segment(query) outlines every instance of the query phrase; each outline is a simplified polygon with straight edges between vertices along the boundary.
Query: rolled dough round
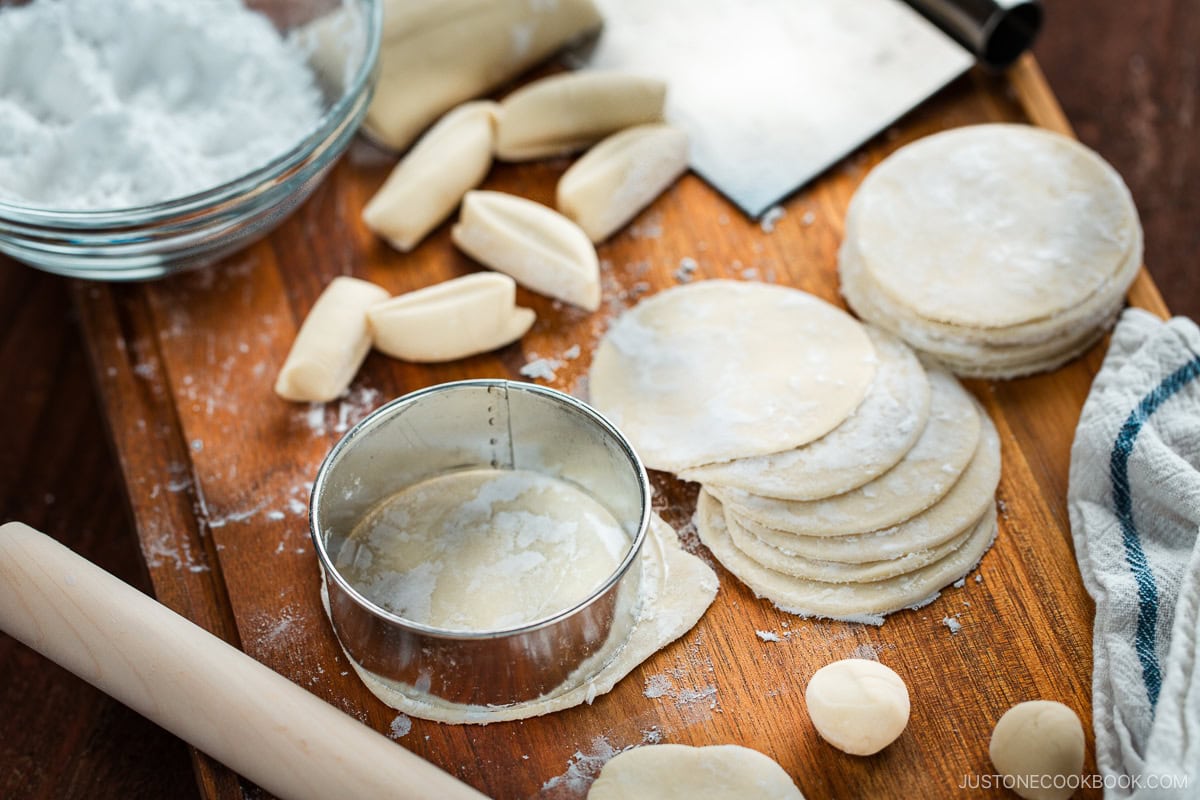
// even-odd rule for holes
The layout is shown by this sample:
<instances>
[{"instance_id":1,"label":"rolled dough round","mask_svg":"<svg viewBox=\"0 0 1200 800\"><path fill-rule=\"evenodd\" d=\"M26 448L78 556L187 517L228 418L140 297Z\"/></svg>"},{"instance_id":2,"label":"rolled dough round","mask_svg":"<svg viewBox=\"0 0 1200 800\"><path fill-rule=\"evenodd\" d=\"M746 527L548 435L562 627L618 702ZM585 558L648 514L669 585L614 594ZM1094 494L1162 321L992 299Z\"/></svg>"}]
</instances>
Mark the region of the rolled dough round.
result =
<instances>
[{"instance_id":1,"label":"rolled dough round","mask_svg":"<svg viewBox=\"0 0 1200 800\"><path fill-rule=\"evenodd\" d=\"M589 385L592 404L626 434L649 468L678 472L691 467L776 452L808 444L837 427L859 406L875 374L876 352L861 324L835 307L804 292L765 284L715 280L689 284L660 292L617 319L598 346L591 367Z\"/></svg>"},{"instance_id":2,"label":"rolled dough round","mask_svg":"<svg viewBox=\"0 0 1200 800\"><path fill-rule=\"evenodd\" d=\"M740 490L716 486L708 489L723 502L733 507L738 516L750 519L770 528L808 536L836 536L880 530L909 519L933 505L949 491L970 461L977 447L981 425L981 413L970 396L952 375L939 368L928 372L932 393L929 420L917 442L898 464L875 480L847 493L816 501L788 501L762 497Z\"/></svg>"},{"instance_id":3,"label":"rolled dough round","mask_svg":"<svg viewBox=\"0 0 1200 800\"><path fill-rule=\"evenodd\" d=\"M670 744L633 748L618 754L605 765L587 795L588 800L729 800L745 798L760 800L804 800L803 796L779 764L761 752L735 745L721 745L698 747Z\"/></svg>"},{"instance_id":4,"label":"rolled dough round","mask_svg":"<svg viewBox=\"0 0 1200 800\"><path fill-rule=\"evenodd\" d=\"M913 446L928 420L931 390L923 366L909 347L895 337L877 328L867 327L867 332L875 348L879 361L875 376L862 402L852 415L822 438L797 449L685 470L680 475L684 480L739 489L767 497L795 500L815 500L846 492L869 482L897 464Z\"/></svg>"},{"instance_id":5,"label":"rolled dough round","mask_svg":"<svg viewBox=\"0 0 1200 800\"><path fill-rule=\"evenodd\" d=\"M910 700L907 685L895 671L876 661L864 659L844 659L827 665L818 670L808 682L805 693L806 706L811 720L821 737L840 750L853 755L871 755L880 751L896 740L904 731L910 715Z\"/></svg>"}]
</instances>

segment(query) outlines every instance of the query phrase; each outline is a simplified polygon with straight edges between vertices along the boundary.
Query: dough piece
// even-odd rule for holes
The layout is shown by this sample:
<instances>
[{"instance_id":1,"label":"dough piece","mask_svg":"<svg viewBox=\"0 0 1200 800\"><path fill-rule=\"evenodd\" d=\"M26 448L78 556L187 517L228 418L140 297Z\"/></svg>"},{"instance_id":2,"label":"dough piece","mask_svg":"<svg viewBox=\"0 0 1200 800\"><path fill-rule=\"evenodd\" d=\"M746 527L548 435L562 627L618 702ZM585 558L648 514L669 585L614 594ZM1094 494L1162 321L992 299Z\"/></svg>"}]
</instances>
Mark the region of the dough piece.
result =
<instances>
[{"instance_id":1,"label":"dough piece","mask_svg":"<svg viewBox=\"0 0 1200 800\"><path fill-rule=\"evenodd\" d=\"M879 359L876 375L858 409L840 425L818 440L798 449L685 470L680 475L684 480L739 489L767 497L795 500L815 500L847 492L872 480L896 465L913 446L924 429L929 416L930 390L924 368L911 349L891 335L877 328L866 327Z\"/></svg>"},{"instance_id":2,"label":"dough piece","mask_svg":"<svg viewBox=\"0 0 1200 800\"><path fill-rule=\"evenodd\" d=\"M388 298L390 294L384 289L367 281L341 276L331 281L313 306L300 328L275 384L275 392L283 399L300 402L329 402L346 390L370 349L371 341L366 312L368 308Z\"/></svg>"},{"instance_id":3,"label":"dough piece","mask_svg":"<svg viewBox=\"0 0 1200 800\"><path fill-rule=\"evenodd\" d=\"M875 480L847 493L816 501L789 501L763 497L735 489L708 487L724 503L731 505L738 515L774 529L809 536L836 536L881 530L909 519L932 506L949 492L976 452L980 438L982 411L953 376L941 369L931 369L928 374L932 390L929 420L917 442L898 464Z\"/></svg>"},{"instance_id":4,"label":"dough piece","mask_svg":"<svg viewBox=\"0 0 1200 800\"><path fill-rule=\"evenodd\" d=\"M813 442L842 423L863 400L877 367L874 347L862 326L842 311L807 293L767 284L714 280L674 287L649 298L615 320L596 350L589 374L591 403L624 432L649 468L676 472L704 464L771 453Z\"/></svg>"},{"instance_id":5,"label":"dough piece","mask_svg":"<svg viewBox=\"0 0 1200 800\"><path fill-rule=\"evenodd\" d=\"M729 537L720 502L706 491L701 491L696 516L697 531L701 540L724 566L758 596L770 600L780 610L803 617L817 617L852 622L881 625L886 614L922 605L936 598L941 588L963 577L975 567L994 540L997 532L995 506L987 510L963 545L945 558L911 573L866 584L838 584L808 580L787 575L765 568L738 550Z\"/></svg>"},{"instance_id":6,"label":"dough piece","mask_svg":"<svg viewBox=\"0 0 1200 800\"><path fill-rule=\"evenodd\" d=\"M924 512L893 527L868 533L840 536L802 536L775 530L738 516L732 507L726 507L726 518L735 520L738 527L763 543L790 555L812 560L855 564L900 558L905 555L937 548L971 530L980 517L993 503L1001 472L1001 454L998 434L989 417L982 415L983 428L976 451L963 474L943 498ZM752 550L737 544L750 555L757 558Z\"/></svg>"},{"instance_id":7,"label":"dough piece","mask_svg":"<svg viewBox=\"0 0 1200 800\"><path fill-rule=\"evenodd\" d=\"M588 800L739 800L749 797L758 800L804 800L803 796L779 764L761 752L735 745L720 745L700 747L672 744L663 744L628 749L607 762L587 794Z\"/></svg>"},{"instance_id":8,"label":"dough piece","mask_svg":"<svg viewBox=\"0 0 1200 800\"><path fill-rule=\"evenodd\" d=\"M662 120L667 86L661 80L616 72L587 71L554 75L530 83L513 92L502 101L496 140L496 157L505 161L522 161L579 152L613 132L633 126Z\"/></svg>"},{"instance_id":9,"label":"dough piece","mask_svg":"<svg viewBox=\"0 0 1200 800\"><path fill-rule=\"evenodd\" d=\"M389 356L418 363L445 362L497 349L521 338L533 324L536 315L533 310L515 306L516 283L509 276L493 272L484 272L465 276L401 295L373 306L368 311L374 346Z\"/></svg>"},{"instance_id":10,"label":"dough piece","mask_svg":"<svg viewBox=\"0 0 1200 800\"><path fill-rule=\"evenodd\" d=\"M862 659L845 659L826 665L813 674L806 687L805 700L809 716L821 737L838 749L850 754L865 756L875 754L896 740L906 728L910 712L910 699L906 684L896 672L877 661Z\"/></svg>"},{"instance_id":11,"label":"dough piece","mask_svg":"<svg viewBox=\"0 0 1200 800\"><path fill-rule=\"evenodd\" d=\"M653 654L691 629L712 603L718 589L717 575L701 559L684 551L674 530L654 514L643 546L641 564L643 570L642 607L636 624L623 648L614 654L600 653L608 660L592 679L574 690L549 698L506 707L464 706L441 702L437 703L414 700L404 695L401 686L364 670L347 654L348 659L369 690L387 705L411 716L443 722L481 724L531 718L576 706L609 692L613 686ZM323 583L322 592L325 611L329 613L327 592ZM589 672L596 669L596 663L585 663L580 670Z\"/></svg>"},{"instance_id":12,"label":"dough piece","mask_svg":"<svg viewBox=\"0 0 1200 800\"><path fill-rule=\"evenodd\" d=\"M558 183L556 205L562 213L577 223L594 242L601 242L622 227L670 186L688 168L688 142L686 132L665 124L649 124L626 129L606 138L590 150L564 173Z\"/></svg>"},{"instance_id":13,"label":"dough piece","mask_svg":"<svg viewBox=\"0 0 1200 800\"><path fill-rule=\"evenodd\" d=\"M865 268L885 294L924 318L969 327L1003 327L1049 318L1088 299L1119 271L1138 235L1139 219L1129 192L1117 172L1092 151L1072 139L1027 126L994 124L960 128L927 137L897 151L874 169L857 190L851 204L855 225L855 243Z\"/></svg>"},{"instance_id":14,"label":"dough piece","mask_svg":"<svg viewBox=\"0 0 1200 800\"><path fill-rule=\"evenodd\" d=\"M566 217L541 204L505 193L490 191L471 191L463 199L461 216L451 233L454 243L471 257L492 268L510 275L520 284L536 292L576 305L589 311L596 311L600 301L599 264L595 249L585 233Z\"/></svg>"},{"instance_id":15,"label":"dough piece","mask_svg":"<svg viewBox=\"0 0 1200 800\"><path fill-rule=\"evenodd\" d=\"M366 226L403 252L410 251L457 207L465 194L483 181L491 165L496 103L481 101L467 103L451 111L429 130L398 164L362 212Z\"/></svg>"},{"instance_id":16,"label":"dough piece","mask_svg":"<svg viewBox=\"0 0 1200 800\"><path fill-rule=\"evenodd\" d=\"M376 90L364 123L364 131L379 143L399 151L407 147L424 128L453 106L483 95L515 77L577 37L599 28L602 19L591 0L556 0L552 2L533 2L527 0L386 0Z\"/></svg>"},{"instance_id":17,"label":"dough piece","mask_svg":"<svg viewBox=\"0 0 1200 800\"><path fill-rule=\"evenodd\" d=\"M1045 785L1035 786L1024 785L1021 781L1014 782L1013 791L1026 800L1067 800L1075 791L1068 785L1055 789L1054 778L1069 779L1080 774L1083 768L1085 753L1085 736L1079 717L1070 707L1056 701L1029 701L1018 704L1007 711L995 725L989 748L991 761L999 773L1016 778L1032 778Z\"/></svg>"}]
</instances>

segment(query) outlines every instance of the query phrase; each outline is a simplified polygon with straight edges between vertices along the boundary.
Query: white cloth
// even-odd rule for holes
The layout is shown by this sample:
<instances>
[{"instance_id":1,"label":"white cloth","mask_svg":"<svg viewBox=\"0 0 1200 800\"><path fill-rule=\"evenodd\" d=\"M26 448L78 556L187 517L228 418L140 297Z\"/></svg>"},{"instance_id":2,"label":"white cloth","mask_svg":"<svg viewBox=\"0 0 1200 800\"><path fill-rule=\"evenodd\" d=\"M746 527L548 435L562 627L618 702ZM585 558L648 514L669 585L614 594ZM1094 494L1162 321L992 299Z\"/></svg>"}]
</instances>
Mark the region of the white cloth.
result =
<instances>
[{"instance_id":1,"label":"white cloth","mask_svg":"<svg viewBox=\"0 0 1200 800\"><path fill-rule=\"evenodd\" d=\"M1200 798L1200 668L1197 663L1200 611L1200 329L1188 319L1176 318L1165 323L1144 311L1126 310L1113 336L1111 347L1084 407L1072 450L1068 499L1073 538L1083 580L1095 603L1093 699L1097 763L1106 780L1106 798Z\"/></svg>"}]
</instances>

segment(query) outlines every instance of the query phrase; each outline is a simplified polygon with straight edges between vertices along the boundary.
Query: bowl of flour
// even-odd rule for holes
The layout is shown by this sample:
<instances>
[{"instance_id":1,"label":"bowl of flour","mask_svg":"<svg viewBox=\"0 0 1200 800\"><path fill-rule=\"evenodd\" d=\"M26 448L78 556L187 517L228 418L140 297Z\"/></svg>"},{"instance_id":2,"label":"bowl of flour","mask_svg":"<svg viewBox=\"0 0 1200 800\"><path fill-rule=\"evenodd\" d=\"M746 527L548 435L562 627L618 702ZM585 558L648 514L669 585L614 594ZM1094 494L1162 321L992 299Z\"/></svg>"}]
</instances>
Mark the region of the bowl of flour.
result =
<instances>
[{"instance_id":1,"label":"bowl of flour","mask_svg":"<svg viewBox=\"0 0 1200 800\"><path fill-rule=\"evenodd\" d=\"M0 1L0 252L32 266L60 274L103 280L141 280L209 264L269 232L311 193L351 140L369 104L381 29L380 0L300 0L283 4L254 0L47 0Z\"/></svg>"}]
</instances>

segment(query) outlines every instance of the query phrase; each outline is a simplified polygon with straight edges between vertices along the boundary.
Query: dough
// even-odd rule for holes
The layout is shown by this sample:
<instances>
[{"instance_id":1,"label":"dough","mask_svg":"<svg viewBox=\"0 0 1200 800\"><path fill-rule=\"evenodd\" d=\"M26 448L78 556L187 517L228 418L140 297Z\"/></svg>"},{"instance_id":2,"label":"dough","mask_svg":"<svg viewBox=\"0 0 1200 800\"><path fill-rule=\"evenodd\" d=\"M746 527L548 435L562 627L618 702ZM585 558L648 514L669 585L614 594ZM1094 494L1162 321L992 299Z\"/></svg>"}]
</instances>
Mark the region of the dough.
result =
<instances>
[{"instance_id":1,"label":"dough","mask_svg":"<svg viewBox=\"0 0 1200 800\"><path fill-rule=\"evenodd\" d=\"M484 272L465 276L401 295L373 306L368 311L374 346L379 350L393 357L420 363L429 363L449 361L496 349L517 340L529 330L537 316L532 310L515 306L516 283L509 276L493 272Z\"/></svg>"},{"instance_id":2,"label":"dough","mask_svg":"<svg viewBox=\"0 0 1200 800\"><path fill-rule=\"evenodd\" d=\"M767 497L796 500L815 500L850 491L872 480L897 464L912 447L924 429L929 416L930 390L924 368L910 349L893 336L877 328L866 327L880 361L875 376L859 408L840 425L821 438L798 449L685 470L679 476L685 480L737 489Z\"/></svg>"},{"instance_id":3,"label":"dough","mask_svg":"<svg viewBox=\"0 0 1200 800\"><path fill-rule=\"evenodd\" d=\"M866 756L879 752L897 739L903 732L909 719L910 701L906 684L896 672L877 661L862 659L845 659L824 666L813 675L806 688L805 699L810 718L821 737L834 746L849 754Z\"/></svg>"},{"instance_id":4,"label":"dough","mask_svg":"<svg viewBox=\"0 0 1200 800\"><path fill-rule=\"evenodd\" d=\"M646 300L614 321L594 354L589 381L591 403L625 433L649 468L676 472L699 465L777 452L811 443L841 424L862 402L876 370L876 353L863 327L846 313L804 292L766 284L715 280L697 282L669 289Z\"/></svg>"},{"instance_id":5,"label":"dough","mask_svg":"<svg viewBox=\"0 0 1200 800\"><path fill-rule=\"evenodd\" d=\"M738 516L733 508L726 507L726 517L735 521L742 530L763 543L786 554L814 560L854 564L901 558L907 554L930 550L971 531L978 519L993 503L1001 472L1001 457L999 437L989 417L982 415L983 427L975 454L961 477L941 500L920 514L893 527L867 533L842 536L803 536L775 530ZM752 557L753 551L743 547Z\"/></svg>"},{"instance_id":6,"label":"dough","mask_svg":"<svg viewBox=\"0 0 1200 800\"><path fill-rule=\"evenodd\" d=\"M484 180L491 165L494 134L495 103L482 101L467 103L451 111L429 130L398 164L362 212L366 226L403 252L409 252L456 208L467 191L476 187Z\"/></svg>"},{"instance_id":7,"label":"dough","mask_svg":"<svg viewBox=\"0 0 1200 800\"><path fill-rule=\"evenodd\" d=\"M598 654L608 660L590 681L565 693L527 703L503 707L467 706L413 699L404 695L401 686L364 670L347 654L348 659L369 690L387 705L409 715L441 722L482 724L530 718L576 706L609 692L613 686L653 654L691 629L711 604L718 589L717 575L700 559L684 551L673 529L653 514L651 524L642 549L642 606L637 623L623 647L618 652ZM595 661L580 666L582 673L597 669ZM322 593L327 616L329 612L327 593L323 582Z\"/></svg>"},{"instance_id":8,"label":"dough","mask_svg":"<svg viewBox=\"0 0 1200 800\"><path fill-rule=\"evenodd\" d=\"M941 588L963 577L974 568L995 539L997 530L994 506L986 510L963 545L941 560L907 574L866 584L839 584L802 579L765 568L738 550L729 537L720 502L706 491L701 491L695 520L700 539L726 568L760 597L768 599L783 611L804 617L818 617L871 624L882 624L884 615L923 604L935 598Z\"/></svg>"},{"instance_id":9,"label":"dough","mask_svg":"<svg viewBox=\"0 0 1200 800\"><path fill-rule=\"evenodd\" d=\"M929 508L949 492L977 450L983 413L954 377L939 368L928 372L932 390L930 417L918 441L898 464L875 480L847 493L816 501L788 501L762 497L736 489L709 487L710 491L733 509L738 515L774 529L809 536L835 536L876 531L898 524Z\"/></svg>"},{"instance_id":10,"label":"dough","mask_svg":"<svg viewBox=\"0 0 1200 800\"><path fill-rule=\"evenodd\" d=\"M521 161L566 154L582 150L610 134L632 126L662 121L667 86L661 80L623 73L588 71L553 75L527 84L510 94L502 101L496 140L496 157L505 161Z\"/></svg>"},{"instance_id":11,"label":"dough","mask_svg":"<svg viewBox=\"0 0 1200 800\"><path fill-rule=\"evenodd\" d=\"M1066 137L1023 125L994 124L964 127L926 137L897 151L873 170L855 193L850 210L855 222L855 244L867 272L886 295L926 319L976 328L1004 327L1049 318L1088 299L1119 271L1139 237L1137 212L1129 192L1118 174L1093 151Z\"/></svg>"},{"instance_id":12,"label":"dough","mask_svg":"<svg viewBox=\"0 0 1200 800\"><path fill-rule=\"evenodd\" d=\"M557 184L556 205L560 211L579 225L594 242L601 242L622 227L670 186L688 168L688 139L684 131L665 124L648 124L626 129L605 139L590 150L564 173Z\"/></svg>"},{"instance_id":13,"label":"dough","mask_svg":"<svg viewBox=\"0 0 1200 800\"><path fill-rule=\"evenodd\" d=\"M735 745L720 745L700 747L672 744L662 744L625 750L606 763L587 794L588 800L743 800L748 797L757 800L804 800L803 796L777 762L758 751Z\"/></svg>"},{"instance_id":14,"label":"dough","mask_svg":"<svg viewBox=\"0 0 1200 800\"><path fill-rule=\"evenodd\" d=\"M405 149L428 125L449 109L502 85L550 55L572 39L600 27L601 17L591 0L557 0L548 3L519 0L386 0L376 90L364 123L365 132L380 143L397 150Z\"/></svg>"},{"instance_id":15,"label":"dough","mask_svg":"<svg viewBox=\"0 0 1200 800\"><path fill-rule=\"evenodd\" d=\"M471 257L492 268L512 276L520 284L534 291L592 311L598 309L600 300L599 264L594 246L583 231L566 217L541 204L512 195L493 191L471 191L463 199L460 219L451 232L454 243Z\"/></svg>"},{"instance_id":16,"label":"dough","mask_svg":"<svg viewBox=\"0 0 1200 800\"><path fill-rule=\"evenodd\" d=\"M1028 800L1065 800L1075 792L1069 783L1062 788L1054 788L1054 778L1070 779L1078 777L1083 769L1085 753L1085 735L1078 715L1064 704L1052 701L1030 701L1017 704L1003 715L995 726L989 748L991 761L999 773L1016 778L1033 778L1033 782L1047 785L1023 786L1020 781L1014 783L1013 792Z\"/></svg>"},{"instance_id":17,"label":"dough","mask_svg":"<svg viewBox=\"0 0 1200 800\"><path fill-rule=\"evenodd\" d=\"M275 392L284 399L300 402L329 402L346 390L370 349L371 341L366 312L368 308L388 298L389 294L385 289L363 280L342 276L331 281L313 306L300 328L274 386Z\"/></svg>"}]
</instances>

